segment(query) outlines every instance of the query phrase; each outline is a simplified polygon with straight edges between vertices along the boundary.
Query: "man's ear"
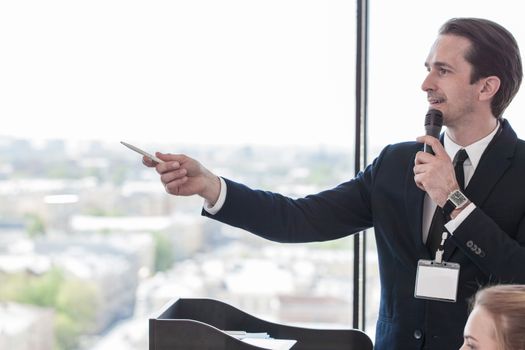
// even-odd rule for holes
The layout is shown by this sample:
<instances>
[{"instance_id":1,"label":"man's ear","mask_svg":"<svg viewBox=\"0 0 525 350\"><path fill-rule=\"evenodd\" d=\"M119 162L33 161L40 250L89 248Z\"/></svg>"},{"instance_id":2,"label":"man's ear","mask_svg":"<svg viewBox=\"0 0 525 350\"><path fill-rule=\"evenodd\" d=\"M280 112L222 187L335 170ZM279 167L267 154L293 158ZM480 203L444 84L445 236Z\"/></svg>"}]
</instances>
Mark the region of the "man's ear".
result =
<instances>
[{"instance_id":1,"label":"man's ear","mask_svg":"<svg viewBox=\"0 0 525 350\"><path fill-rule=\"evenodd\" d=\"M496 76L488 76L490 77L483 78L481 79L480 100L489 100L494 97L494 96L499 90L500 85L501 83L500 79Z\"/></svg>"}]
</instances>

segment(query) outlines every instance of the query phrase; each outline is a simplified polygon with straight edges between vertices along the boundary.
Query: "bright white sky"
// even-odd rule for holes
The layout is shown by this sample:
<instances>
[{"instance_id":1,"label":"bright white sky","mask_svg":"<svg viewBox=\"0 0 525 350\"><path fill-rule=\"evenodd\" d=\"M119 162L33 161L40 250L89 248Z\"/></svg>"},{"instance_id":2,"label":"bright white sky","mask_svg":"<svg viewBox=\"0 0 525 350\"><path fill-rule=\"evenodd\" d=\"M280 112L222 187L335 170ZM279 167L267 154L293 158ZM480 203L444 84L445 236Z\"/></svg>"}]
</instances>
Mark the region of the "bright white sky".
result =
<instances>
[{"instance_id":1,"label":"bright white sky","mask_svg":"<svg viewBox=\"0 0 525 350\"><path fill-rule=\"evenodd\" d=\"M268 1L233 0L149 1L105 0L86 1L5 1L0 4L0 73L0 113L4 121L0 133L13 135L127 140L211 143L270 143L322 143L334 138L347 139L353 111L348 102L353 100L354 7L343 1L272 0ZM336 129L322 119L326 116L345 117L347 125Z\"/></svg>"},{"instance_id":2,"label":"bright white sky","mask_svg":"<svg viewBox=\"0 0 525 350\"><path fill-rule=\"evenodd\" d=\"M353 139L355 44L355 2L347 0L322 1L318 0L231 0L151 1L105 0L83 1L72 0L26 1L0 1L0 115L3 121L0 134L36 138L101 139L111 141L126 140L142 143L153 142L307 144L350 145ZM370 87L369 106L371 143L380 145L414 138L423 133L422 121L426 108L425 95L418 89L425 73L423 63L440 25L452 16L476 16L494 19L510 29L525 48L525 35L518 2L508 0L495 3L491 1L418 1L370 0ZM517 121L523 114L523 97L507 114L516 129L521 131Z\"/></svg>"}]
</instances>

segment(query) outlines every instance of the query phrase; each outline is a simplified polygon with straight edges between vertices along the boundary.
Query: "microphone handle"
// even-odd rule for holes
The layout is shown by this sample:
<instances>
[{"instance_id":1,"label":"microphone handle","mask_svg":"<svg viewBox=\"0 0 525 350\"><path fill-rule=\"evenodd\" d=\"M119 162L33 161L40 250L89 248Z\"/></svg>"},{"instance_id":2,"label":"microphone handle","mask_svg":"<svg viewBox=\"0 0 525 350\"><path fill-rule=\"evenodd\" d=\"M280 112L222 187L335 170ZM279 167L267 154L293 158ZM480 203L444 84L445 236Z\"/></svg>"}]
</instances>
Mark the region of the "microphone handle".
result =
<instances>
[{"instance_id":1,"label":"microphone handle","mask_svg":"<svg viewBox=\"0 0 525 350\"><path fill-rule=\"evenodd\" d=\"M430 146L426 144L424 144L423 151L430 154L434 155L434 153L431 147L432 146Z\"/></svg>"},{"instance_id":2,"label":"microphone handle","mask_svg":"<svg viewBox=\"0 0 525 350\"><path fill-rule=\"evenodd\" d=\"M441 130L441 124L434 124L432 125L427 125L425 126L426 134L432 136L436 138L439 138ZM424 144L423 151L434 155L434 153L430 145Z\"/></svg>"}]
</instances>

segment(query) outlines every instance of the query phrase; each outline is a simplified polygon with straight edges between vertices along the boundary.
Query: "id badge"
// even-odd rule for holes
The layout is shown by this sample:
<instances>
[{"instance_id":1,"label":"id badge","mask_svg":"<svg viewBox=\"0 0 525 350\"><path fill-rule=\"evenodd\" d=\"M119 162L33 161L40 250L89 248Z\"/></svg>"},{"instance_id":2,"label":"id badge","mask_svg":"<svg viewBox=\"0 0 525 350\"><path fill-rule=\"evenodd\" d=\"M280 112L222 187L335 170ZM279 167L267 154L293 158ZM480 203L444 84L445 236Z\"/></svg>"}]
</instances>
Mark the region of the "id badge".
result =
<instances>
[{"instance_id":1,"label":"id badge","mask_svg":"<svg viewBox=\"0 0 525 350\"><path fill-rule=\"evenodd\" d=\"M458 263L446 262L439 263L429 260L419 260L418 263L414 296L417 298L451 302L456 302L459 276L460 266Z\"/></svg>"}]
</instances>

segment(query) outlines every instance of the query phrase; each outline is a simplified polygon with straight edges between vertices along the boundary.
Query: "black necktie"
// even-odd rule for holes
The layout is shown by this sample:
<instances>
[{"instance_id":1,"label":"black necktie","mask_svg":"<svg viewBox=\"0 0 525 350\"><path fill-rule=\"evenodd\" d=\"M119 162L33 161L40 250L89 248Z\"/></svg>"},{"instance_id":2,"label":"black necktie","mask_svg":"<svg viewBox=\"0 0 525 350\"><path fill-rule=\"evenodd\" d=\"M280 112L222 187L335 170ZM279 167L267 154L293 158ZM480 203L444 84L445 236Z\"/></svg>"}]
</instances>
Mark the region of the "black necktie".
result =
<instances>
[{"instance_id":1,"label":"black necktie","mask_svg":"<svg viewBox=\"0 0 525 350\"><path fill-rule=\"evenodd\" d=\"M442 235L445 230L444 225L447 221L441 208L437 206L430 226L429 233L427 238L426 245L433 256L438 249L441 243L442 239ZM464 189L464 172L463 165L464 161L468 158L468 154L464 149L460 149L456 154L454 158L454 167L456 178L462 192Z\"/></svg>"}]
</instances>

